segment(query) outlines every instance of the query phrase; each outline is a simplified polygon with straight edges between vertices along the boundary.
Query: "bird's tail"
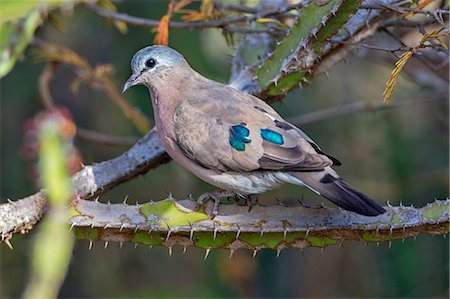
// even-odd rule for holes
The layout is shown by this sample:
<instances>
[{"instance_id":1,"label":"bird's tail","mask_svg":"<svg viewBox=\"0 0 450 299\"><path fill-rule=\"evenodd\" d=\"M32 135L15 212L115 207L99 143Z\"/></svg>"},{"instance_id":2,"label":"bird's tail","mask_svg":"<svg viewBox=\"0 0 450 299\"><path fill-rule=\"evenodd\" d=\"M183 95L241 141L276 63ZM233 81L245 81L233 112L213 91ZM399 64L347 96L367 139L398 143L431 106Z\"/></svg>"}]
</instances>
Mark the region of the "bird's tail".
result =
<instances>
[{"instance_id":1,"label":"bird's tail","mask_svg":"<svg viewBox=\"0 0 450 299\"><path fill-rule=\"evenodd\" d=\"M343 180L335 175L333 170L326 170L322 171L314 172L291 172L290 174L303 182L307 186L314 191L318 193L344 209L350 211L363 215L370 216L376 216L385 212L385 210L382 206L355 189Z\"/></svg>"}]
</instances>

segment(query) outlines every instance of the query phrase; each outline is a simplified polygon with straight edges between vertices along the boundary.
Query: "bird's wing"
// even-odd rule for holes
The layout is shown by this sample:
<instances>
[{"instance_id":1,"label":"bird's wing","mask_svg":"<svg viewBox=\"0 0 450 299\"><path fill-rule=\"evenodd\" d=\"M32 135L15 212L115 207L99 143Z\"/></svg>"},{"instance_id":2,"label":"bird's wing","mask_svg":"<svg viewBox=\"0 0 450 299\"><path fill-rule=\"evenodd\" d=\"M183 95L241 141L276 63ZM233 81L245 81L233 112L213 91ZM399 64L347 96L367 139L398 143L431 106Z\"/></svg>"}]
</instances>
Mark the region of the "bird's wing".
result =
<instances>
[{"instance_id":1,"label":"bird's wing","mask_svg":"<svg viewBox=\"0 0 450 299\"><path fill-rule=\"evenodd\" d=\"M185 153L189 157L206 167L222 171L232 170L237 171L269 170L304 171L320 170L339 161L322 153L315 143L299 129L285 121L268 105L261 100L253 96L241 93L231 88L225 88L223 86L217 90L213 89L199 93L195 98L186 100L178 107L174 116L175 141Z\"/></svg>"}]
</instances>

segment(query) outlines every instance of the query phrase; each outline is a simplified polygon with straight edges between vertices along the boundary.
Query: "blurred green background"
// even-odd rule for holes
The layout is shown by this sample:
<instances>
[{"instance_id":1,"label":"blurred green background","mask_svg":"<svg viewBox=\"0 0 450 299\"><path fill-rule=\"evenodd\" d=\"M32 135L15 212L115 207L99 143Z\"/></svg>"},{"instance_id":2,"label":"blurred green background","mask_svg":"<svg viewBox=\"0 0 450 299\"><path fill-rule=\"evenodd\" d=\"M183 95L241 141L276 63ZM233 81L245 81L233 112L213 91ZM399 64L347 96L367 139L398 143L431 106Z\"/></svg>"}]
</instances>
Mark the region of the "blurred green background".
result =
<instances>
[{"instance_id":1,"label":"blurred green background","mask_svg":"<svg viewBox=\"0 0 450 299\"><path fill-rule=\"evenodd\" d=\"M343 248L331 247L322 252L314 247L301 252L291 249L283 250L279 258L270 250L262 250L253 260L250 252L238 251L230 261L226 250L213 250L207 260L203 262L204 251L190 248L184 255L181 248L175 248L171 258L166 249L126 245L120 250L118 244L112 244L105 250L102 243L94 243L93 250L88 250L88 243L83 241L76 243L70 267L59 296L63 298L93 298L254 297L395 297L449 298L449 245L446 239L426 235L413 240L395 241L389 249L386 243L365 245L357 242L345 242ZM380 202L421 206L434 200L448 198L449 180L449 109L447 100L368 113L364 113L313 123L302 127L323 149L341 160L340 174L355 186ZM1 200L21 198L35 192L37 188L32 179L33 162L24 159L21 150L23 143L23 123L43 108L39 99L37 81L44 64L34 62L28 49L24 58L1 83ZM37 36L44 40L67 46L89 60L92 65L110 62L116 69L115 79L120 87L130 74L129 61L137 50L152 43L154 34L145 28L129 27L129 34L122 34L112 25L84 8L78 7L74 10L61 12L67 29L63 35L48 23L38 29ZM393 66L380 64L350 54L347 63L341 62L331 69L328 80L325 76L316 77L311 85L290 94L283 103L273 105L286 119L329 107L357 101L382 101L381 95ZM139 135L138 131L106 95L83 85L76 96L68 88L75 76L64 66L60 66L50 86L56 102L69 108L78 126L104 133L119 135ZM192 192L195 196L214 188L199 180L176 163L172 162L117 187L101 197L100 201L121 202L127 194L130 203L164 199L171 191L176 198L185 198ZM228 48L219 30L170 30L170 45L185 55L191 66L208 78L227 83L234 46ZM30 254L34 231L26 235L13 237L14 250L1 246L1 298L20 297L29 276ZM166 12L167 1L129 1L118 4L118 10L132 15L158 19ZM85 165L115 157L127 149L100 145L77 139L75 144L81 152ZM285 186L259 197L260 202L274 202L275 197L287 202L303 197L310 204L319 204L322 200L307 190L297 186ZM152 113L148 92L143 86L128 92L124 97L150 117ZM395 92L394 101L405 100L428 91L402 77Z\"/></svg>"}]
</instances>

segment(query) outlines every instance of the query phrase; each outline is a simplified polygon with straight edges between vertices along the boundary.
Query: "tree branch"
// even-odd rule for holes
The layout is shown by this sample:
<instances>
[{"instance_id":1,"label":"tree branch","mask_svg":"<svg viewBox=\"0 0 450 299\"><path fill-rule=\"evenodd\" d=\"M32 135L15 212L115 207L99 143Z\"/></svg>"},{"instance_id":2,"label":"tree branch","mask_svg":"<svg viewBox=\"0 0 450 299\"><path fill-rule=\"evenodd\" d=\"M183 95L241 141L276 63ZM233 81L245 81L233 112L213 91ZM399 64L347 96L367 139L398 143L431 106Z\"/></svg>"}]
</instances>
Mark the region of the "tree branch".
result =
<instances>
[{"instance_id":1,"label":"tree branch","mask_svg":"<svg viewBox=\"0 0 450 299\"><path fill-rule=\"evenodd\" d=\"M385 207L387 212L376 217L369 217L334 208L317 208L270 206L254 206L250 212L247 207L233 204L221 205L219 215L212 220L205 211L211 212L214 202L209 202L203 209L191 200L176 201L169 197L166 200L138 205L112 204L80 200L73 203L71 221L78 239L89 240L92 248L92 241L105 241L105 248L109 242L126 242L154 246L167 246L170 254L174 245L201 247L208 251L213 248L224 248L234 250L244 248L254 250L254 255L259 249L270 248L279 251L287 247L303 249L310 246L321 247L338 244L348 240L371 242L389 241L411 237L424 233L446 235L449 230L449 216L450 200L440 201L438 200L419 209L412 207Z\"/></svg>"},{"instance_id":2,"label":"tree branch","mask_svg":"<svg viewBox=\"0 0 450 299\"><path fill-rule=\"evenodd\" d=\"M84 168L73 176L72 179L75 197L78 199L86 199L93 198L102 194L114 187L150 170L170 160L160 143L155 131L153 130L140 140L130 149L118 157L110 160L84 167ZM20 232L24 233L31 229L34 224L40 219L45 210L46 195L44 189L33 195L17 201L5 203L0 205L0 238L2 241L9 240L12 236L12 234Z\"/></svg>"}]
</instances>

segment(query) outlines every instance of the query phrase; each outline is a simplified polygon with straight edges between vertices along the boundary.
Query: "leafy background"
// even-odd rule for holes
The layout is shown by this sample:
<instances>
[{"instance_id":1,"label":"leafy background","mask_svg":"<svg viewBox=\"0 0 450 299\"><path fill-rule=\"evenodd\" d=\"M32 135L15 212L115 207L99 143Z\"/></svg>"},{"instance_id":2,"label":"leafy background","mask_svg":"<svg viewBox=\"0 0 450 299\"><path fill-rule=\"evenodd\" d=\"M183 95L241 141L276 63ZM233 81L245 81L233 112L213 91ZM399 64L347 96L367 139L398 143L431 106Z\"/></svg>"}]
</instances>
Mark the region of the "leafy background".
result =
<instances>
[{"instance_id":1,"label":"leafy background","mask_svg":"<svg viewBox=\"0 0 450 299\"><path fill-rule=\"evenodd\" d=\"M366 246L362 243L345 242L344 248L332 247L322 252L314 247L301 252L286 248L276 260L274 251L264 250L253 259L250 252L239 251L230 261L226 250L214 250L204 262L204 252L198 249L190 249L183 255L180 248L175 248L172 257L168 256L167 249L126 246L119 250L117 243L105 249L96 242L90 251L87 242L77 241L67 276L59 296L65 298L109 297L114 298L230 297L449 297L448 242L441 237L421 236L415 240L395 241L390 249L386 243ZM447 102L442 101L353 115L310 124L302 127L325 151L333 154L344 162L339 171L348 181L380 202L421 206L435 198L448 198L449 135ZM23 124L43 108L38 96L37 83L43 64L34 62L30 46L12 72L1 80L1 199L23 197L36 191L37 187L33 182L33 162L25 159L23 151ZM122 34L110 23L83 8L68 9L57 12L64 20L65 32L61 33L48 23L38 29L37 36L44 40L64 45L86 58L93 65L107 63L114 65L116 82L119 86L130 76L129 61L137 50L152 43L153 34L144 28L130 27L127 34ZM348 57L348 62L336 65L329 73L329 78L320 75L310 86L290 93L283 103L274 103L275 107L286 119L328 107L356 101L382 101L381 94L393 66L371 62L360 50ZM60 66L50 86L56 103L69 108L78 126L116 135L136 135L140 134L105 94L82 85L77 95L68 89L74 77L66 67ZM119 202L128 194L130 203L162 199L171 192L177 198L186 198L189 193L196 195L214 188L199 180L176 163L171 162L114 189L99 200ZM192 67L207 77L227 83L234 47L228 47L218 29L202 30L170 30L170 45L185 55ZM1 247L1 281L0 296L4 298L20 296L28 280L32 240L35 231L13 239L14 251ZM123 152L124 148L105 146L77 139L75 143L86 165L112 158ZM118 9L131 15L159 19L167 10L167 1L129 1L118 4ZM280 189L260 195L259 202L274 203L274 197L291 204L303 196L305 201L313 205L321 203L321 199L301 187L285 186ZM147 90L139 86L126 94L127 100L151 118L152 112ZM394 100L405 100L428 91L401 77Z\"/></svg>"}]
</instances>

